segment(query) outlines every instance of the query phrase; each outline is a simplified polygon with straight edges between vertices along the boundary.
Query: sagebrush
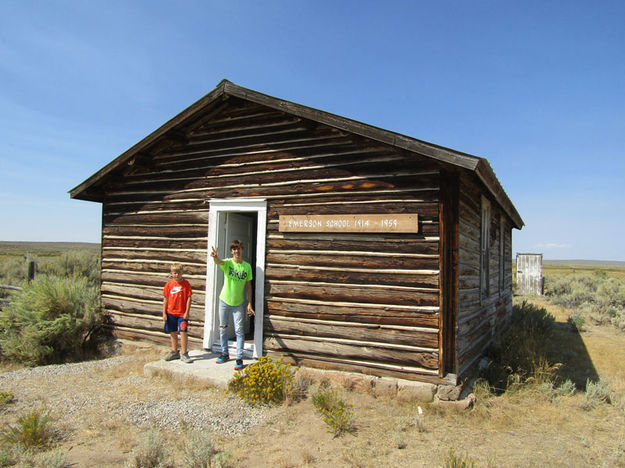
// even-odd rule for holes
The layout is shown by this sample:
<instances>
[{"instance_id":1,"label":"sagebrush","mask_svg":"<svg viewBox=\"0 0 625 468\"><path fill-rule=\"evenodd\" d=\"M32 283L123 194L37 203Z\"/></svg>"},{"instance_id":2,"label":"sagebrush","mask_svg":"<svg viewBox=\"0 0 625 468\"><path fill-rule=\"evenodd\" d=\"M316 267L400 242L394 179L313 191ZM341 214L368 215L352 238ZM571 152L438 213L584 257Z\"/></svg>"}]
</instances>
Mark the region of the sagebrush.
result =
<instances>
[{"instance_id":1,"label":"sagebrush","mask_svg":"<svg viewBox=\"0 0 625 468\"><path fill-rule=\"evenodd\" d=\"M82 359L95 352L107 333L105 326L107 319L100 306L99 289L91 284L86 277L60 278L42 276L25 285L20 294L14 295L10 304L0 311L0 352L3 360L13 360L28 365L38 365Z\"/></svg>"},{"instance_id":2,"label":"sagebrush","mask_svg":"<svg viewBox=\"0 0 625 468\"><path fill-rule=\"evenodd\" d=\"M604 271L593 274L576 274L545 276L545 295L554 303L575 311L576 319L575 326L587 317L599 324L611 324L625 331L625 280L617 278L608 278Z\"/></svg>"}]
</instances>

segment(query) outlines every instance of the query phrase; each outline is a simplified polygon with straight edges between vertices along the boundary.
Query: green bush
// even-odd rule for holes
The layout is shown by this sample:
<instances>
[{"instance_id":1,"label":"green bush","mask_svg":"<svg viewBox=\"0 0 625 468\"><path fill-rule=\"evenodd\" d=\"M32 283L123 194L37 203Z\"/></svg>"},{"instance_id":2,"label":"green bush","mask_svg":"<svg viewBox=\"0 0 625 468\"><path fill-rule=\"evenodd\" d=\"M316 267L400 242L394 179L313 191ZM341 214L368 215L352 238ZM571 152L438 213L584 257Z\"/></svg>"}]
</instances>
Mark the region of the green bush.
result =
<instances>
[{"instance_id":1,"label":"green bush","mask_svg":"<svg viewBox=\"0 0 625 468\"><path fill-rule=\"evenodd\" d=\"M244 400L252 404L278 404L293 396L293 389L294 373L291 367L283 363L281 359L275 363L270 357L264 356L259 358L256 362L248 366L241 371L237 371L232 379L228 384L228 389L237 394Z\"/></svg>"},{"instance_id":2,"label":"green bush","mask_svg":"<svg viewBox=\"0 0 625 468\"><path fill-rule=\"evenodd\" d=\"M521 305L514 305L508 325L489 348L486 353L490 363L482 372L482 377L486 379L493 390L498 393L506 391L510 386L532 382L538 385L555 380L557 370L559 365L550 361L549 344L554 335L555 327L555 318L544 309L524 301Z\"/></svg>"},{"instance_id":3,"label":"green bush","mask_svg":"<svg viewBox=\"0 0 625 468\"><path fill-rule=\"evenodd\" d=\"M25 285L22 292L14 296L11 303L0 312L0 352L3 359L22 362L27 365L37 365L82 359L95 351L105 334L106 315L102 311L99 304L99 291L97 287L91 286L86 278L48 278L43 276Z\"/></svg>"}]
</instances>

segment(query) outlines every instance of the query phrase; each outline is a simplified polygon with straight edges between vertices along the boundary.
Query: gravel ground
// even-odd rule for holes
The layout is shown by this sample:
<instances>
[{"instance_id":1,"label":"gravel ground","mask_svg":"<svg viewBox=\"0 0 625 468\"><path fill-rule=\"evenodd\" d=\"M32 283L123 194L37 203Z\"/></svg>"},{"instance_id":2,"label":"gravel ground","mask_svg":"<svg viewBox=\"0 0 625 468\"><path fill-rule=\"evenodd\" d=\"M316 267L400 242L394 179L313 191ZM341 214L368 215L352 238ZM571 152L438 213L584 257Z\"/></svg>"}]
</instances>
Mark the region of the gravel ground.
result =
<instances>
[{"instance_id":1,"label":"gravel ground","mask_svg":"<svg viewBox=\"0 0 625 468\"><path fill-rule=\"evenodd\" d=\"M95 424L121 420L139 427L164 429L187 428L215 431L227 436L235 436L264 420L267 412L262 408L252 407L236 397L215 389L177 389L173 383L138 375L146 358L139 354L119 356L102 360L68 364L43 366L0 374L0 391L12 391L17 401L6 408L5 415L9 421L33 409L44 408L60 423L75 430L85 426Z\"/></svg>"}]
</instances>

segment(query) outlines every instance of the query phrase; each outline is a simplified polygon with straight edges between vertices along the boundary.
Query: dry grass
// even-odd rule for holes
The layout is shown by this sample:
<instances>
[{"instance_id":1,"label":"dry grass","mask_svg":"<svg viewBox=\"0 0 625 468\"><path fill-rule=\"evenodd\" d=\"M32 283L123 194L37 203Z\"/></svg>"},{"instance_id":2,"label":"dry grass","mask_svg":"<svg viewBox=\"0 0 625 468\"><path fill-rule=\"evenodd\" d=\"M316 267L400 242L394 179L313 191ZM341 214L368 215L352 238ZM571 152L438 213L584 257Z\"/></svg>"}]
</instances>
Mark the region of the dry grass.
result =
<instances>
[{"instance_id":1,"label":"dry grass","mask_svg":"<svg viewBox=\"0 0 625 468\"><path fill-rule=\"evenodd\" d=\"M476 461L477 467L582 466L625 466L625 365L625 334L611 327L588 326L586 332L576 334L566 322L568 311L537 299L539 306L547 308L557 319L553 347L563 374L583 383L589 374L607 378L615 397L612 404L603 404L589 411L583 409L584 396L582 388L573 396L556 396L535 384L496 396L476 387L478 402L473 410L462 412L452 411L428 404L404 403L388 398L350 392L341 393L347 403L353 406L354 431L335 438L314 409L310 398L270 409L267 421L236 438L213 434L215 447L231 466L262 467L316 467L443 466L452 448L459 457ZM57 450L67 451L68 462L78 466L123 466L145 435L145 431L107 414L106 408L90 408L60 432L64 435ZM201 399L223 398L223 392L192 383L181 388L165 379L150 379L149 388L133 383L132 376L142 376L144 363L161 358L163 349L133 350L133 359L82 382L78 377L67 378L64 383L69 396L80 387L112 395L120 391L140 401L147 393L180 398L191 395ZM179 467L182 459L183 434L163 432L163 436ZM0 423L14 422L18 411L0 412ZM37 389L37 404L46 402L47 388ZM32 404L17 393L15 406Z\"/></svg>"}]
</instances>

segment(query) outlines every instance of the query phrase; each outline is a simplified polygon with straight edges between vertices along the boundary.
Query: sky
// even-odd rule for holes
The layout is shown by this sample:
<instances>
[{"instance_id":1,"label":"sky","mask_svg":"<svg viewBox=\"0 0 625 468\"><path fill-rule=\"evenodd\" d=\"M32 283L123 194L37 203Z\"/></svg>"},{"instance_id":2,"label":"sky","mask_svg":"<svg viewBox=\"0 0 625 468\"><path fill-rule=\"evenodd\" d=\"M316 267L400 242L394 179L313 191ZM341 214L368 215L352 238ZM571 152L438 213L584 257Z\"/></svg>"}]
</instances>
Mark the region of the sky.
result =
<instances>
[{"instance_id":1,"label":"sky","mask_svg":"<svg viewBox=\"0 0 625 468\"><path fill-rule=\"evenodd\" d=\"M101 204L70 199L67 192L214 88L224 78L245 87L487 159L525 223L523 230L513 230L513 253L543 253L545 259L625 260L625 1L472 1L268 0L180 1L144 0L0 0L0 240L100 242Z\"/></svg>"}]
</instances>

